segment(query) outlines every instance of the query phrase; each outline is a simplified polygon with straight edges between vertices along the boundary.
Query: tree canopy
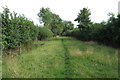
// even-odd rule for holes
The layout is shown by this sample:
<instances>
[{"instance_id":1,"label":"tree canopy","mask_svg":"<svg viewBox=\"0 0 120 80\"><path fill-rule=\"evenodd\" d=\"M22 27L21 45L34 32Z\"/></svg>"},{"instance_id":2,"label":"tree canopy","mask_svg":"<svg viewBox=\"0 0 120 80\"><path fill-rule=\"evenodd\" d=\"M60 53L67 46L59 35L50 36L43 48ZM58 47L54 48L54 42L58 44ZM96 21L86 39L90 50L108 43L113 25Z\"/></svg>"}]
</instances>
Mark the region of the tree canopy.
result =
<instances>
[{"instance_id":1,"label":"tree canopy","mask_svg":"<svg viewBox=\"0 0 120 80\"><path fill-rule=\"evenodd\" d=\"M61 19L59 15L56 14L51 12L49 8L41 8L39 14L38 12L38 17L43 20L41 21L45 24L43 25L47 27L55 34L53 35L61 35L66 32L64 31L67 31L66 28L69 29L70 29L72 28L67 28L68 27L72 27L73 29L74 26L70 21L66 22L65 20L65 22ZM65 25L68 24L67 26Z\"/></svg>"},{"instance_id":2,"label":"tree canopy","mask_svg":"<svg viewBox=\"0 0 120 80\"><path fill-rule=\"evenodd\" d=\"M90 18L91 12L90 14L90 9L84 8L82 10L81 9L79 14L78 12L78 15L76 19L73 21L78 21L79 24L77 26L81 29L88 27L89 27L89 25L91 22Z\"/></svg>"}]
</instances>

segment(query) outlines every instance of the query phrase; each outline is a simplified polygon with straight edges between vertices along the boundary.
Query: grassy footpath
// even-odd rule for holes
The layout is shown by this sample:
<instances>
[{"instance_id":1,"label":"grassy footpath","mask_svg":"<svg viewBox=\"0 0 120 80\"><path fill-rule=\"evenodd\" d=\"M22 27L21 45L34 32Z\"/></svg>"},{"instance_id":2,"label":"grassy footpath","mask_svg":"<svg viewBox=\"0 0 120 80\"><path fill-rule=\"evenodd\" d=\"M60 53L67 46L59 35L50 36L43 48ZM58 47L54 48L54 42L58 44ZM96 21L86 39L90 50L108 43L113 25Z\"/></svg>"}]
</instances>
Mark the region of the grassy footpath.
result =
<instances>
[{"instance_id":1,"label":"grassy footpath","mask_svg":"<svg viewBox=\"0 0 120 80\"><path fill-rule=\"evenodd\" d=\"M38 47L27 52L22 53L20 56L3 56L3 65L2 63L3 69L3 78L117 78L118 76L118 53L117 49L114 49L109 47L101 46L103 45L90 44L77 40L73 38L65 37L61 37L57 38L54 38L50 39L47 41L38 41L33 44L38 44Z\"/></svg>"}]
</instances>

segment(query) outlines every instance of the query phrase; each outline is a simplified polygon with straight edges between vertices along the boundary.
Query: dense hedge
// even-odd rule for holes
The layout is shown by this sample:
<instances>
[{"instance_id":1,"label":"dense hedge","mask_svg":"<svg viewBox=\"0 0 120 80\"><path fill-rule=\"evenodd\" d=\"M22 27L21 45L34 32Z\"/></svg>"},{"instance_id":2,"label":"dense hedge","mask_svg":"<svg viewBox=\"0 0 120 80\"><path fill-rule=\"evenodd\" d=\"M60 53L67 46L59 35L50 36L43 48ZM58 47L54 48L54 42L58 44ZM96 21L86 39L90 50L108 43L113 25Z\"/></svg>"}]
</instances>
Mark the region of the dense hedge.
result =
<instances>
[{"instance_id":1,"label":"dense hedge","mask_svg":"<svg viewBox=\"0 0 120 80\"><path fill-rule=\"evenodd\" d=\"M67 33L68 36L72 36L84 41L89 41L93 40L91 41L96 41L100 43L112 46L119 47L120 47L120 15L118 15L116 19L114 16L111 16L107 22L96 23L92 24L91 25L90 27L83 30L78 29L80 28L76 28L71 32Z\"/></svg>"},{"instance_id":2,"label":"dense hedge","mask_svg":"<svg viewBox=\"0 0 120 80\"><path fill-rule=\"evenodd\" d=\"M2 29L2 34L0 34L0 37L2 37L2 48L5 49L12 49L16 48L20 46L20 44L26 44L30 43L35 40L37 40L37 37L39 40L46 39L47 37L51 37L52 36L52 32L48 29L43 27L43 28L40 27L36 25L34 25L33 21L31 21L28 19L23 15L17 15L17 13L13 12L12 14L9 9L7 7L2 9L4 9L4 10L1 14L0 12L0 17Z\"/></svg>"},{"instance_id":3,"label":"dense hedge","mask_svg":"<svg viewBox=\"0 0 120 80\"><path fill-rule=\"evenodd\" d=\"M107 23L102 26L102 27L97 29L94 35L93 41L95 39L97 41L108 45L112 45L115 46L113 45L118 46L120 47L120 15L118 15L116 19L115 17L110 17L110 18ZM111 19L112 18L114 19Z\"/></svg>"},{"instance_id":4,"label":"dense hedge","mask_svg":"<svg viewBox=\"0 0 120 80\"><path fill-rule=\"evenodd\" d=\"M4 8L4 10L2 14L1 12L2 24L2 40L3 48L7 49L14 48L18 47L21 43L27 43L31 41L36 39L37 35L37 26L35 26L33 22L29 20L23 15L18 15L17 17L17 13L13 12L15 13L11 13L8 8Z\"/></svg>"}]
</instances>

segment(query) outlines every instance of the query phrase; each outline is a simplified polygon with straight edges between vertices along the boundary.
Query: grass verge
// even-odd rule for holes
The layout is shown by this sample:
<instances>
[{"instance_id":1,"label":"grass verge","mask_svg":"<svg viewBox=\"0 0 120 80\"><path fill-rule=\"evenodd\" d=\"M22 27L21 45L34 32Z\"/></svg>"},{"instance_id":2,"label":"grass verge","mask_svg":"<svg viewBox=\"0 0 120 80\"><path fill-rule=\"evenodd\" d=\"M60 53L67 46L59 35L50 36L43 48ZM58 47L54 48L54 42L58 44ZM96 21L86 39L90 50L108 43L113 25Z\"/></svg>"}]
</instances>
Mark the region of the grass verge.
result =
<instances>
[{"instance_id":1,"label":"grass verge","mask_svg":"<svg viewBox=\"0 0 120 80\"><path fill-rule=\"evenodd\" d=\"M19 56L7 56L3 57L2 62L3 70L3 78L118 78L118 50L113 48L95 44L90 44L77 40L73 38L67 37L60 37L56 38L52 38L46 41L37 41L33 43L37 45L37 47L33 49L27 49L29 50L23 53Z\"/></svg>"}]
</instances>

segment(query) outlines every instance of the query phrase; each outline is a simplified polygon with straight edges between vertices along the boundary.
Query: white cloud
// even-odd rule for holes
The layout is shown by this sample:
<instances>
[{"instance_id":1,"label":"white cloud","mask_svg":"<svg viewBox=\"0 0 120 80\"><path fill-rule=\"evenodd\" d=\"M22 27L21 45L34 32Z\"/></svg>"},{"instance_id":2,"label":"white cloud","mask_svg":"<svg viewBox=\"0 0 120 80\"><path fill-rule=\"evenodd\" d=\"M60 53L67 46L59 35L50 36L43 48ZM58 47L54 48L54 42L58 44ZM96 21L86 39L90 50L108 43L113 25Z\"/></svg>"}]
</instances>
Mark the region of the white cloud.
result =
<instances>
[{"instance_id":1,"label":"white cloud","mask_svg":"<svg viewBox=\"0 0 120 80\"><path fill-rule=\"evenodd\" d=\"M59 15L60 15L60 17L64 20L69 20L73 22L75 24L77 24L77 22L74 22L74 19L77 17L79 10L83 8L84 7L88 7L91 11L92 15L91 16L92 21L96 22L100 22L104 20L106 21L108 18L107 14L110 12L112 12L116 14L118 13L118 1L120 0L0 0L0 6L3 6L7 5L10 10L13 11L14 11L21 14L25 14L25 16L31 19L36 23L39 24L39 20L38 22L37 17L38 19L37 14L38 13L40 8L43 7L49 7L51 10L53 12ZM2 11L1 7L0 7L0 11Z\"/></svg>"}]
</instances>

